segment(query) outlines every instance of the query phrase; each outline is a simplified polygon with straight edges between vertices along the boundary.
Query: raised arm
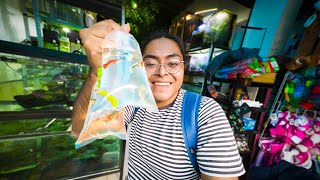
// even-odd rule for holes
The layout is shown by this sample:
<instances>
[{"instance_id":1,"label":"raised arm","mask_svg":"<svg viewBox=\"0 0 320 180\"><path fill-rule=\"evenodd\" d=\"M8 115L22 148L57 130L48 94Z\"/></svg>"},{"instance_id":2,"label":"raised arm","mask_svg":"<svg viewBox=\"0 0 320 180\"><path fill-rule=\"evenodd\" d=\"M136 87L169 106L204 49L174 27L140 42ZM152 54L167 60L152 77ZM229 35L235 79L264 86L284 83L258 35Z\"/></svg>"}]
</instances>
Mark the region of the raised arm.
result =
<instances>
[{"instance_id":1,"label":"raised arm","mask_svg":"<svg viewBox=\"0 0 320 180\"><path fill-rule=\"evenodd\" d=\"M105 35L113 30L124 30L128 32L131 30L128 25L121 26L112 20L105 20L93 25L89 28L84 29L80 31L80 36L87 55L88 64L90 65L90 71L87 79L84 85L80 91L76 100L73 107L72 118L72 136L78 137L83 127L87 112L91 93L91 91L97 79L97 69L101 67L102 53L102 45Z\"/></svg>"}]
</instances>

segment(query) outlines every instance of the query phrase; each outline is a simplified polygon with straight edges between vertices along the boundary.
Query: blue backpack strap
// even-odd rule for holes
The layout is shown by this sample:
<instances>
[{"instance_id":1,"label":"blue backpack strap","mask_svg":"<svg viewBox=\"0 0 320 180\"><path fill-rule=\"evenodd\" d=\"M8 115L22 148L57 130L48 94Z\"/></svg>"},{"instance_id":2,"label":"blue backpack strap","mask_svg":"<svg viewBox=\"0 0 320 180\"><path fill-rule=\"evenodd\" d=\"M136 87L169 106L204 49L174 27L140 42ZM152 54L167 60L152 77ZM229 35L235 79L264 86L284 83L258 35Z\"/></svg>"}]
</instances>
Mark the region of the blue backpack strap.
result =
<instances>
[{"instance_id":1,"label":"blue backpack strap","mask_svg":"<svg viewBox=\"0 0 320 180\"><path fill-rule=\"evenodd\" d=\"M131 121L133 118L134 118L139 109L139 107L134 107L134 111L132 117ZM128 128L128 125L126 123L125 127L127 131Z\"/></svg>"},{"instance_id":2,"label":"blue backpack strap","mask_svg":"<svg viewBox=\"0 0 320 180\"><path fill-rule=\"evenodd\" d=\"M139 107L135 107L134 110L133 114L132 119L134 118L139 109Z\"/></svg>"},{"instance_id":3,"label":"blue backpack strap","mask_svg":"<svg viewBox=\"0 0 320 180\"><path fill-rule=\"evenodd\" d=\"M139 108L140 107L135 107L134 109L133 118L137 112L138 112Z\"/></svg>"},{"instance_id":4,"label":"blue backpack strap","mask_svg":"<svg viewBox=\"0 0 320 180\"><path fill-rule=\"evenodd\" d=\"M183 104L182 103L181 121L182 133L183 135L186 148L189 158L194 168L197 172L199 174L200 172L196 156L197 143L198 127L198 112L201 99L201 96L198 94L190 92L187 91L184 95Z\"/></svg>"}]
</instances>

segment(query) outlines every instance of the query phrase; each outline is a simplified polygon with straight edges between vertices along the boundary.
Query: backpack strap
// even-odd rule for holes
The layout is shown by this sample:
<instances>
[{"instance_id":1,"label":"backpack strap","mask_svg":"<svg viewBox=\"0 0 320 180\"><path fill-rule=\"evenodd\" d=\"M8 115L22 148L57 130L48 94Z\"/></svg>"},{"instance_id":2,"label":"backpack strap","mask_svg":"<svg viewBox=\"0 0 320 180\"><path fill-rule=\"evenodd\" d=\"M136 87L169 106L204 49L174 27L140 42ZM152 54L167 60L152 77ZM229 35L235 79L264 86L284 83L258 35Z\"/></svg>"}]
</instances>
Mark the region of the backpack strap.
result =
<instances>
[{"instance_id":1,"label":"backpack strap","mask_svg":"<svg viewBox=\"0 0 320 180\"><path fill-rule=\"evenodd\" d=\"M135 107L134 110L132 118L134 118L136 113L138 112L139 108L140 107Z\"/></svg>"},{"instance_id":2,"label":"backpack strap","mask_svg":"<svg viewBox=\"0 0 320 180\"><path fill-rule=\"evenodd\" d=\"M188 156L194 168L197 172L199 175L200 173L199 167L198 165L196 155L197 144L198 128L198 112L201 99L201 95L191 92L187 91L184 95L181 114L181 122L182 132Z\"/></svg>"},{"instance_id":3,"label":"backpack strap","mask_svg":"<svg viewBox=\"0 0 320 180\"><path fill-rule=\"evenodd\" d=\"M133 118L134 118L139 109L139 107L134 107L134 111L132 117L131 121ZM128 125L126 123L125 127L127 131L128 129Z\"/></svg>"}]
</instances>

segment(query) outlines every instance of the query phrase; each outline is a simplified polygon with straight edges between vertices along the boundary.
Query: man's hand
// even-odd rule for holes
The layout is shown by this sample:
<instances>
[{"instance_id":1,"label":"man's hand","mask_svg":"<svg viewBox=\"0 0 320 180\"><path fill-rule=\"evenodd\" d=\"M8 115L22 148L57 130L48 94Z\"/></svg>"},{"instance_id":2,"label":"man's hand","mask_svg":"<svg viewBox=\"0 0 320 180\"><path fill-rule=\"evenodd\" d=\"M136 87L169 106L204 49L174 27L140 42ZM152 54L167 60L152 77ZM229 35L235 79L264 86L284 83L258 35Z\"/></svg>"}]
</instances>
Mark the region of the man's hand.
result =
<instances>
[{"instance_id":1,"label":"man's hand","mask_svg":"<svg viewBox=\"0 0 320 180\"><path fill-rule=\"evenodd\" d=\"M78 140L80 142L90 139L95 136L97 137L104 133L108 133L108 131L113 132L117 132L125 134L126 132L125 126L124 123L124 111L119 111L121 112L115 111L113 111L108 114L106 114L96 119L92 119L89 123L86 130L81 135Z\"/></svg>"},{"instance_id":2,"label":"man's hand","mask_svg":"<svg viewBox=\"0 0 320 180\"><path fill-rule=\"evenodd\" d=\"M102 53L102 47L103 41L107 33L109 33L114 30L122 30L128 32L130 31L130 28L128 24L121 26L112 20L108 19L110 20L105 20L100 22L93 25L89 28L84 29L80 31L80 36L86 52L88 58L88 62L91 68L91 73L96 73L98 68L101 67Z\"/></svg>"}]
</instances>

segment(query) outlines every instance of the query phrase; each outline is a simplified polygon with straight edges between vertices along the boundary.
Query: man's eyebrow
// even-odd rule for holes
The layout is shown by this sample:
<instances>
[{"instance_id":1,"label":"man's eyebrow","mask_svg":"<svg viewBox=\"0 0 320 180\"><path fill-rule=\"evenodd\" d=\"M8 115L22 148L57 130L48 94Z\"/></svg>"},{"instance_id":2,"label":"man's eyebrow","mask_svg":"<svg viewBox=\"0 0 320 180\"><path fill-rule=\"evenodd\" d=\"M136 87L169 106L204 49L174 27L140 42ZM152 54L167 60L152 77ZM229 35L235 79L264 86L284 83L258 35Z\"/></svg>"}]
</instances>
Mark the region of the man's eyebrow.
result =
<instances>
[{"instance_id":1,"label":"man's eyebrow","mask_svg":"<svg viewBox=\"0 0 320 180\"><path fill-rule=\"evenodd\" d=\"M150 58L154 59L158 59L160 58L154 55L148 54L146 55L144 55L143 58ZM167 55L166 58L178 57L181 58L181 56L179 54L175 53L173 54Z\"/></svg>"},{"instance_id":2,"label":"man's eyebrow","mask_svg":"<svg viewBox=\"0 0 320 180\"><path fill-rule=\"evenodd\" d=\"M167 58L177 57L181 58L181 56L179 54L175 53L173 54L171 54L166 57Z\"/></svg>"},{"instance_id":3,"label":"man's eyebrow","mask_svg":"<svg viewBox=\"0 0 320 180\"><path fill-rule=\"evenodd\" d=\"M158 57L154 55L146 54L148 55L144 55L143 58L147 58L158 59Z\"/></svg>"}]
</instances>

